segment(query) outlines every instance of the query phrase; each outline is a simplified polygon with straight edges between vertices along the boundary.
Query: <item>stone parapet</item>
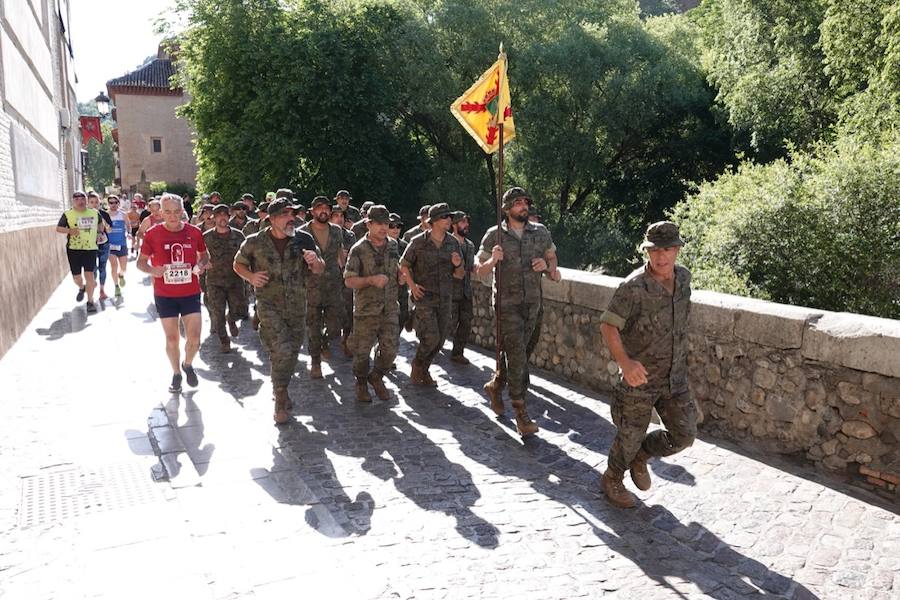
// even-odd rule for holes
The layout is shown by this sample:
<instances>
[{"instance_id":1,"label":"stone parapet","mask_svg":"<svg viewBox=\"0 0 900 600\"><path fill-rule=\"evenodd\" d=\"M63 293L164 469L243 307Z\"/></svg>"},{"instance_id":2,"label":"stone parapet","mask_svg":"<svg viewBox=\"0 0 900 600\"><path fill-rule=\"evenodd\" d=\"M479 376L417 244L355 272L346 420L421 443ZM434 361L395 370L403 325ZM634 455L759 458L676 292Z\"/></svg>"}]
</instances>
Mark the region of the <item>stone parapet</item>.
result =
<instances>
[{"instance_id":1,"label":"stone parapet","mask_svg":"<svg viewBox=\"0 0 900 600\"><path fill-rule=\"evenodd\" d=\"M843 472L860 483L896 499L900 492L900 321L795 307L712 292L694 290L689 336L690 387L705 417L700 430L731 439L753 449L801 456L825 469ZM540 340L530 360L534 365L604 392L612 391L619 374L600 333L600 317L621 279L563 268L563 282L543 281L545 306ZM494 321L489 288L477 285L472 340L487 349L494 345Z\"/></svg>"}]
</instances>

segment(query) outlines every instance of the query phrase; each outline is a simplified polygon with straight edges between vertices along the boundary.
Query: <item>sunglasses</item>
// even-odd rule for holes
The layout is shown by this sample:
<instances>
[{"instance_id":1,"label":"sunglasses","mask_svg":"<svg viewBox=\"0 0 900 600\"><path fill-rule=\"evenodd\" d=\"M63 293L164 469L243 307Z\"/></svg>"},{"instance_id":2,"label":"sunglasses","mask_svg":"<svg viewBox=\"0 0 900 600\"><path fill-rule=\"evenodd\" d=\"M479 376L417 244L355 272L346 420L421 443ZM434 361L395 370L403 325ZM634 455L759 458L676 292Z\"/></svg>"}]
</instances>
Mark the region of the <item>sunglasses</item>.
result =
<instances>
[{"instance_id":1,"label":"sunglasses","mask_svg":"<svg viewBox=\"0 0 900 600\"><path fill-rule=\"evenodd\" d=\"M389 225L389 229L400 229L400 226L398 225Z\"/></svg>"},{"instance_id":2,"label":"sunglasses","mask_svg":"<svg viewBox=\"0 0 900 600\"><path fill-rule=\"evenodd\" d=\"M73 199L76 198L86 198L86 195L82 194L75 194L74 196L73 194Z\"/></svg>"},{"instance_id":3,"label":"sunglasses","mask_svg":"<svg viewBox=\"0 0 900 600\"><path fill-rule=\"evenodd\" d=\"M118 205L119 203L119 201L112 200L112 201L107 202L111 205Z\"/></svg>"}]
</instances>

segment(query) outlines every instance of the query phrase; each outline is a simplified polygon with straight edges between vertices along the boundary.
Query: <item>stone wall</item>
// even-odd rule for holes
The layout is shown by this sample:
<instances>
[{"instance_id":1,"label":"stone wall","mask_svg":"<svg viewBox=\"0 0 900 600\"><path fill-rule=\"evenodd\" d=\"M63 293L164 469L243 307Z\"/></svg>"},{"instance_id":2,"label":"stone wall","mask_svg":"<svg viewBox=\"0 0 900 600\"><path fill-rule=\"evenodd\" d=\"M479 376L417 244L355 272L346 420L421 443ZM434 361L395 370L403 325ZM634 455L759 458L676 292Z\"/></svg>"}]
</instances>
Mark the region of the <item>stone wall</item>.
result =
<instances>
[{"instance_id":1,"label":"stone wall","mask_svg":"<svg viewBox=\"0 0 900 600\"><path fill-rule=\"evenodd\" d=\"M689 336L690 386L705 417L700 430L729 439L756 450L799 455L825 469L843 473L862 484L896 500L900 489L900 321L807 309L710 292L694 291ZM621 279L562 268L563 282L543 281L545 305L541 339L531 358L532 364L607 393L617 379L617 368L600 334L600 317ZM494 341L494 324L488 287L476 284L474 343L492 349Z\"/></svg>"}]
</instances>

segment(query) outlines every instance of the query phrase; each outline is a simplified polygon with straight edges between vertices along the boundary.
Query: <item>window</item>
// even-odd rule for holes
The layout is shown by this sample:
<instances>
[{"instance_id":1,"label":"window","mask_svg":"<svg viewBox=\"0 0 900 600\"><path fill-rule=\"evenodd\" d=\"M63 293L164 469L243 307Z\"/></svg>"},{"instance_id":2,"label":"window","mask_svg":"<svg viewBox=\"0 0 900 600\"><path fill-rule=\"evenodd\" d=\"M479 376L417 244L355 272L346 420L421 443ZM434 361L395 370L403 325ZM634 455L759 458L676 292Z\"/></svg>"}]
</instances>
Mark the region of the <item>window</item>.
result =
<instances>
[{"instance_id":1,"label":"window","mask_svg":"<svg viewBox=\"0 0 900 600\"><path fill-rule=\"evenodd\" d=\"M162 153L162 138L151 138L151 149L152 153Z\"/></svg>"}]
</instances>

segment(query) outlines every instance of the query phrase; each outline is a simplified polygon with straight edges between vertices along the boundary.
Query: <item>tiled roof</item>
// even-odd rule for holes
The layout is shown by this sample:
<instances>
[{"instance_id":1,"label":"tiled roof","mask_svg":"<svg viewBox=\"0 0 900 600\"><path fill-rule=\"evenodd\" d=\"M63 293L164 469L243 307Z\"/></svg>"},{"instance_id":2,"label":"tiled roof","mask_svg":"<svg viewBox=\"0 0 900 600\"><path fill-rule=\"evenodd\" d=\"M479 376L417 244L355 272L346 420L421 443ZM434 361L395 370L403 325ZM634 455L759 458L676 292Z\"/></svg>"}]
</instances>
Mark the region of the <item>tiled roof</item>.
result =
<instances>
[{"instance_id":1,"label":"tiled roof","mask_svg":"<svg viewBox=\"0 0 900 600\"><path fill-rule=\"evenodd\" d=\"M121 86L136 87L143 88L170 89L170 78L175 74L176 70L175 66L171 60L156 58L148 64L138 69L120 77L107 81L107 87Z\"/></svg>"}]
</instances>

